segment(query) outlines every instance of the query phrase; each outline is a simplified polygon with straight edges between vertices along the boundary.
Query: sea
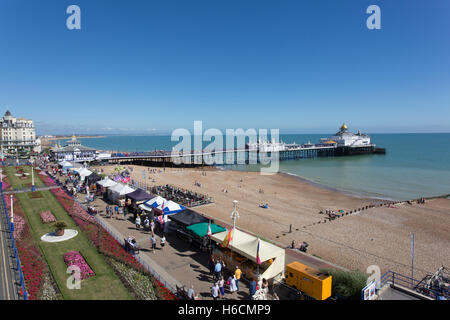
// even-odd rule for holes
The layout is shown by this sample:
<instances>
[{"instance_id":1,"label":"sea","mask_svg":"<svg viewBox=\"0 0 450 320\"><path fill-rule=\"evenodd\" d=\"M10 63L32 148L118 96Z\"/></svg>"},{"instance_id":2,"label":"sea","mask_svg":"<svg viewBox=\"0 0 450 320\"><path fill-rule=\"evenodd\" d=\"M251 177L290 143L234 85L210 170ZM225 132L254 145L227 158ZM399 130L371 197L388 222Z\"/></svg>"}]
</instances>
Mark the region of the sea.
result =
<instances>
[{"instance_id":1,"label":"sea","mask_svg":"<svg viewBox=\"0 0 450 320\"><path fill-rule=\"evenodd\" d=\"M365 155L338 157L291 160L279 162L279 171L308 181L321 186L360 196L396 200L407 200L422 197L432 197L450 194L450 133L419 133L415 134L370 134L373 143L387 150L386 155ZM130 152L158 150L171 150L179 141L171 141L171 136L117 135L111 135L100 138L79 138L83 145L103 150ZM287 143L317 143L323 137L328 137L332 134L281 134L280 139ZM260 171L260 165L229 165L222 168L228 170L241 170Z\"/></svg>"}]
</instances>

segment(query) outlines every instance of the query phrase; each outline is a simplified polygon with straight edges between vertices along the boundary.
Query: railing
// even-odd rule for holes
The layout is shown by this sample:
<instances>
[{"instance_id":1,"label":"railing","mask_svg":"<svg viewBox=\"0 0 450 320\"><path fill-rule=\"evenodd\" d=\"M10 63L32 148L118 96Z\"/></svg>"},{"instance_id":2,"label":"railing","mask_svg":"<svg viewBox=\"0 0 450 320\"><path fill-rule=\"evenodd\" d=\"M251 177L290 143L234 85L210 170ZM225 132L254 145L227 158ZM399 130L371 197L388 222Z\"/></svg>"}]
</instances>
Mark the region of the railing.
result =
<instances>
[{"instance_id":1,"label":"railing","mask_svg":"<svg viewBox=\"0 0 450 320\"><path fill-rule=\"evenodd\" d=\"M21 269L20 260L15 243L14 237L13 232L14 234L14 229L13 222L12 224L8 215L7 208L3 192L3 189L2 182L0 182L0 191L3 208L4 209L3 211L5 215L8 225L10 231L10 235L13 251L14 249L14 255L17 265L17 269L19 274L20 280L20 284L23 294L24 301L28 299L28 297L24 280L24 277Z\"/></svg>"},{"instance_id":2,"label":"railing","mask_svg":"<svg viewBox=\"0 0 450 320\"><path fill-rule=\"evenodd\" d=\"M377 292L390 282L393 285L399 285L419 293L425 295L434 299L438 296L442 296L442 293L432 289L424 287L424 284L420 281L412 278L389 270L384 274L376 284L376 288ZM449 294L447 291L447 295Z\"/></svg>"}]
</instances>

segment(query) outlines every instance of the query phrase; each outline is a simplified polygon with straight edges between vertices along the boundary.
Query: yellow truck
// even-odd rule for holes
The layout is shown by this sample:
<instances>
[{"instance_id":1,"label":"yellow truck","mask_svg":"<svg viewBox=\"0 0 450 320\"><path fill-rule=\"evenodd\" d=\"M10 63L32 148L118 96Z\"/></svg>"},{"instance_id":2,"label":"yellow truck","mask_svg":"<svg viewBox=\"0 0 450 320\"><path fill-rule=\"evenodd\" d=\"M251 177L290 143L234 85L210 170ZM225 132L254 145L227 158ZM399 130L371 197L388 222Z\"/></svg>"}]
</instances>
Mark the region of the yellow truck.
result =
<instances>
[{"instance_id":1,"label":"yellow truck","mask_svg":"<svg viewBox=\"0 0 450 320\"><path fill-rule=\"evenodd\" d=\"M286 285L290 286L300 291L317 300L325 300L331 296L332 280L332 276L327 275L320 272L316 269L304 265L299 262L295 261L287 265L286 268L285 279Z\"/></svg>"}]
</instances>

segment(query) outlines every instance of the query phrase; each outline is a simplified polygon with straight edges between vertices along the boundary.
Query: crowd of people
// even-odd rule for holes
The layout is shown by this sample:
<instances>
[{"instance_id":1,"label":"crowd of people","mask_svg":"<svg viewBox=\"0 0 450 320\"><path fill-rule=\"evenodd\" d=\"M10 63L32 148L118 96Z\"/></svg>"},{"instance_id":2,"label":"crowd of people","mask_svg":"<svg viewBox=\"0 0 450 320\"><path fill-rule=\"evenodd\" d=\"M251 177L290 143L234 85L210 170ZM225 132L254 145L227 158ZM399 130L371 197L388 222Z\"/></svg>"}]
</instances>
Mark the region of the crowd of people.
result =
<instances>
[{"instance_id":1,"label":"crowd of people","mask_svg":"<svg viewBox=\"0 0 450 320\"><path fill-rule=\"evenodd\" d=\"M167 200L171 200L184 206L190 207L201 204L211 203L212 199L208 196L174 186L168 184L161 186L155 186L151 188L150 192L153 194L159 195Z\"/></svg>"},{"instance_id":2,"label":"crowd of people","mask_svg":"<svg viewBox=\"0 0 450 320\"><path fill-rule=\"evenodd\" d=\"M211 294L214 300L225 299L225 285L228 287L228 292L231 293L239 291L239 281L241 277L242 272L237 265L234 274L229 274L226 283L225 282L225 266L226 268L225 262L221 259L215 259L211 254L208 264L210 273L213 277L213 284L211 288Z\"/></svg>"}]
</instances>

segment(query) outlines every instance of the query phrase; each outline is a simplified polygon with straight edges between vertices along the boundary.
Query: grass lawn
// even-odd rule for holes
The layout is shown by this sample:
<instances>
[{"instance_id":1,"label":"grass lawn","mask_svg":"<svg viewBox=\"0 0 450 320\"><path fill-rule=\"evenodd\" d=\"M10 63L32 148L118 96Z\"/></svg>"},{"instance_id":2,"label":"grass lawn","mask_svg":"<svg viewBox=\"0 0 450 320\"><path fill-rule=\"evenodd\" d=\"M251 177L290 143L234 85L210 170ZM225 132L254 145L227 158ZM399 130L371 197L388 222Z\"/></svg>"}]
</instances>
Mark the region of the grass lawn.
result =
<instances>
[{"instance_id":1,"label":"grass lawn","mask_svg":"<svg viewBox=\"0 0 450 320\"><path fill-rule=\"evenodd\" d=\"M26 173L30 173L29 174L26 179L20 179L20 177L16 176L17 171L15 167L8 166L10 167L4 167L3 170L7 172L5 173L8 175L10 183L11 184L13 189L31 188L32 181L31 174L31 166L21 166L22 170ZM35 170L34 175L34 179L36 188L37 187L45 187L45 185L41 180Z\"/></svg>"},{"instance_id":2,"label":"grass lawn","mask_svg":"<svg viewBox=\"0 0 450 320\"><path fill-rule=\"evenodd\" d=\"M113 270L105 261L67 213L50 191L40 191L40 197L34 198L27 193L18 193L16 195L22 207L35 239L39 245L44 257L64 299L89 300L118 300L133 299L132 296L115 274ZM81 289L68 289L66 283L70 275L66 273L67 267L63 259L63 254L73 250L79 251L96 275L92 277L81 281ZM54 230L53 223L43 224L40 217L40 212L50 210L58 221L65 221L70 229L74 229L78 231L78 235L74 238L63 242L55 243L47 243L40 240L41 236ZM14 175L17 169L9 167L6 170L10 178L14 188L17 188L19 183L24 183ZM24 168L25 173L31 170L28 166L28 170ZM38 178L34 181L42 183Z\"/></svg>"}]
</instances>

